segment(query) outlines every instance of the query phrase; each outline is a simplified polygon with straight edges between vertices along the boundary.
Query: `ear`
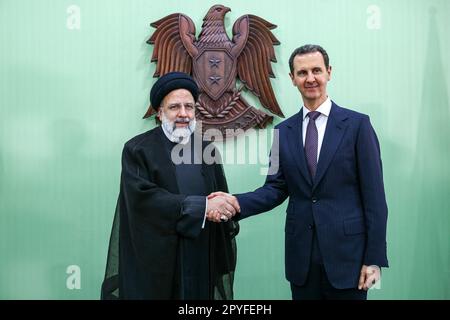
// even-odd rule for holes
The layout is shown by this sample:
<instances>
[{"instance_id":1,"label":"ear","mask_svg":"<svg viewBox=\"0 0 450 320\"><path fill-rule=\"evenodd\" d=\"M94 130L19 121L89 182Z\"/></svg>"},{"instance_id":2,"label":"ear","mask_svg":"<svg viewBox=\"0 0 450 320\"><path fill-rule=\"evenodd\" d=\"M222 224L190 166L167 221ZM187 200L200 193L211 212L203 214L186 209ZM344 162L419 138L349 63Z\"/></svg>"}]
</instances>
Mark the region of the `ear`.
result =
<instances>
[{"instance_id":1,"label":"ear","mask_svg":"<svg viewBox=\"0 0 450 320\"><path fill-rule=\"evenodd\" d=\"M332 68L331 64L328 68L327 72L328 74L328 81L332 80L331 79Z\"/></svg>"},{"instance_id":2,"label":"ear","mask_svg":"<svg viewBox=\"0 0 450 320\"><path fill-rule=\"evenodd\" d=\"M294 82L294 77L292 73L289 73L289 75L291 79L293 85L296 86Z\"/></svg>"}]
</instances>

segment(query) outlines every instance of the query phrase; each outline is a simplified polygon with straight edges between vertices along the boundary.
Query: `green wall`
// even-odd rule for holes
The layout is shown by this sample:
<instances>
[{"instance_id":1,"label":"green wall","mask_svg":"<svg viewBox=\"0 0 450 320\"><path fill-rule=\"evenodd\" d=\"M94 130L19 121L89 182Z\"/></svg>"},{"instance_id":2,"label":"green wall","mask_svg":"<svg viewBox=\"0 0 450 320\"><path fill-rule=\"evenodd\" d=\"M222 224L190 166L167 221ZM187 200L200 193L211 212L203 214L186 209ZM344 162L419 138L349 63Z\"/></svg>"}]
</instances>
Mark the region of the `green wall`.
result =
<instances>
[{"instance_id":1,"label":"green wall","mask_svg":"<svg viewBox=\"0 0 450 320\"><path fill-rule=\"evenodd\" d=\"M108 240L119 184L121 148L130 137L154 127L154 121L141 119L146 110L155 65L150 62L152 47L144 43L154 30L148 24L170 13L183 12L192 18L199 33L203 16L214 2L204 0L128 1L0 0L0 299L97 299L104 270ZM276 78L271 81L286 117L295 114L301 105L300 96L289 80L287 61L292 50L305 43L319 43L328 50L334 70L328 93L339 104L369 114L380 139L389 212L388 231L388 252L391 268L383 270L381 289L369 291L369 299L450 299L450 180L450 150L449 61L444 59L450 50L450 2L445 0L356 0L280 1L221 1L232 9L225 20L229 32L236 18L248 13L260 16L279 26L273 32L282 44L275 49L278 61L273 67ZM242 222L239 238L235 293L237 299L290 299L290 289L284 277L284 204L271 212ZM224 165L231 192L245 192L263 184L260 165ZM67 11L72 4L80 8L80 29L74 29L73 11ZM82 277L75 278L67 268L73 265L78 267ZM260 102L247 92L247 99L258 108Z\"/></svg>"}]
</instances>

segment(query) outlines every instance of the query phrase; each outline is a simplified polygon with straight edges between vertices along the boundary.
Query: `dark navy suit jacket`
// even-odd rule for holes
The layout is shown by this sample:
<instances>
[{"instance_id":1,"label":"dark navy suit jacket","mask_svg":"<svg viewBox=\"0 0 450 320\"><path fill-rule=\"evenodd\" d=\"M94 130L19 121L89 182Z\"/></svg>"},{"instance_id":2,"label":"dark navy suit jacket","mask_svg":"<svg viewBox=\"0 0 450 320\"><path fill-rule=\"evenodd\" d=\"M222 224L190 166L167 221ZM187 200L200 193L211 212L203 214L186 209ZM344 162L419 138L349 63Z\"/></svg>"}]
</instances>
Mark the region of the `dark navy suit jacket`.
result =
<instances>
[{"instance_id":1,"label":"dark navy suit jacket","mask_svg":"<svg viewBox=\"0 0 450 320\"><path fill-rule=\"evenodd\" d=\"M308 273L314 230L316 232L324 266L329 280L334 287L340 289L357 287L362 264L387 267L386 240L387 208L383 182L379 143L368 116L340 107L333 102L327 123L318 163L316 176L312 179L308 170L302 140L302 110L298 113L276 126L279 134L279 169L276 174L267 176L265 184L253 192L236 195L240 204L241 213L236 219L241 219L273 209L289 197L285 228L285 267L287 280L297 285L305 284ZM273 145L271 158L273 164L274 150Z\"/></svg>"}]
</instances>

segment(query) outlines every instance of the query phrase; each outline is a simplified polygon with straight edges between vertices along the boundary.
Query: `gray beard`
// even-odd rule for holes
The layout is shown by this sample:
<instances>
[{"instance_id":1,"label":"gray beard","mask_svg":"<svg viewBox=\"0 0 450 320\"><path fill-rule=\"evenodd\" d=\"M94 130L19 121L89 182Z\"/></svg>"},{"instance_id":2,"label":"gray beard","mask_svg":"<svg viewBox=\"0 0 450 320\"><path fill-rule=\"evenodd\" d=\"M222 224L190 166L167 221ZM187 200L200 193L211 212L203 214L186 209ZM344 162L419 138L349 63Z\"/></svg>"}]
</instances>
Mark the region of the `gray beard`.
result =
<instances>
[{"instance_id":1,"label":"gray beard","mask_svg":"<svg viewBox=\"0 0 450 320\"><path fill-rule=\"evenodd\" d=\"M185 144L189 142L191 134L195 131L196 125L196 118L192 119L187 127L177 128L174 121L169 121L165 115L163 111L161 114L162 129L166 136L171 142Z\"/></svg>"}]
</instances>

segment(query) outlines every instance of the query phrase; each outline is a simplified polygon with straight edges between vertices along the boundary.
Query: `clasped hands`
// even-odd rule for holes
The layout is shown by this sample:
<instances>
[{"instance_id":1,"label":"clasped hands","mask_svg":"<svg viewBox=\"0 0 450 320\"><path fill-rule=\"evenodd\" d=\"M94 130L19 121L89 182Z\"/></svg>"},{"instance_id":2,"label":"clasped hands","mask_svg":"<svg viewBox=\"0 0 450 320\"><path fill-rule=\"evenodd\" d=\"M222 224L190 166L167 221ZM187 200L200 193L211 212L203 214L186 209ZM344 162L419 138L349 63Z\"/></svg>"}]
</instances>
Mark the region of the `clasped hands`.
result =
<instances>
[{"instance_id":1,"label":"clasped hands","mask_svg":"<svg viewBox=\"0 0 450 320\"><path fill-rule=\"evenodd\" d=\"M207 220L214 222L224 222L230 219L235 216L235 214L240 212L240 207L237 198L230 194L223 192L215 192L210 194L207 198Z\"/></svg>"}]
</instances>

